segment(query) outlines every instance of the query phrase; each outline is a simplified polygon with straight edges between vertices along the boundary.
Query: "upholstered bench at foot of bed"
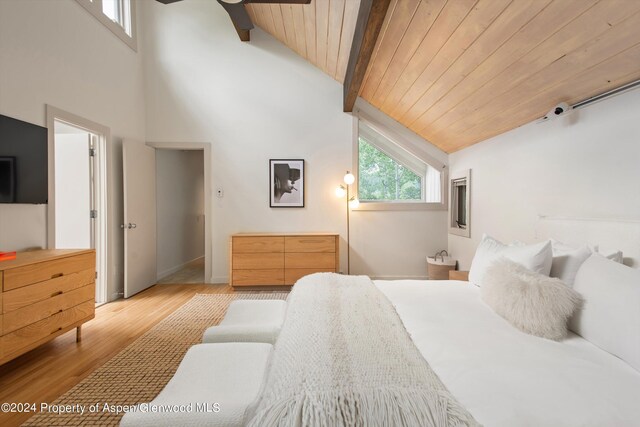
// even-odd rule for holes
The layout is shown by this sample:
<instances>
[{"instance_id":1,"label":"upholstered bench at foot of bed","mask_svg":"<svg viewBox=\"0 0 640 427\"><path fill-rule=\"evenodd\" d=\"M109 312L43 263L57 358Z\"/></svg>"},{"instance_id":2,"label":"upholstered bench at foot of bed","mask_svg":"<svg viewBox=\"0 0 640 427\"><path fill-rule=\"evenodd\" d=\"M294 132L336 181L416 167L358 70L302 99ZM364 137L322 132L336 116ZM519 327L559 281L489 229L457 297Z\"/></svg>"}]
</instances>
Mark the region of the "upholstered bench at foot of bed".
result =
<instances>
[{"instance_id":1,"label":"upholstered bench at foot of bed","mask_svg":"<svg viewBox=\"0 0 640 427\"><path fill-rule=\"evenodd\" d=\"M223 320L219 325L208 328L203 335L203 343L234 342L254 342L275 343L284 320L286 309L286 302L281 300L236 300L230 304Z\"/></svg>"},{"instance_id":2,"label":"upholstered bench at foot of bed","mask_svg":"<svg viewBox=\"0 0 640 427\"><path fill-rule=\"evenodd\" d=\"M127 412L121 420L121 426L151 427L160 426L214 426L225 427L242 426L246 409L255 401L261 388L267 365L273 345L264 343L218 343L196 345L189 349L173 377L156 398L147 405L140 403L135 411Z\"/></svg>"}]
</instances>

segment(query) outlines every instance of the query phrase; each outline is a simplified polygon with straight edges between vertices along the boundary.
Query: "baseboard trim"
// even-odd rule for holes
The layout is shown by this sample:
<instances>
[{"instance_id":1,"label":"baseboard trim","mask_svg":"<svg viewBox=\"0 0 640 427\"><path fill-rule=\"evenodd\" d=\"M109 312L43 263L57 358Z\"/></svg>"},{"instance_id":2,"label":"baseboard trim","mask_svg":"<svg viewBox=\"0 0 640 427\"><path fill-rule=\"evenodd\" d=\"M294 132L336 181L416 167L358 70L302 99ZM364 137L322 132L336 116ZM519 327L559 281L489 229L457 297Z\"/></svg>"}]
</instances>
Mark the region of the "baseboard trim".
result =
<instances>
[{"instance_id":1,"label":"baseboard trim","mask_svg":"<svg viewBox=\"0 0 640 427\"><path fill-rule=\"evenodd\" d=\"M210 279L211 280L206 283L213 284L228 284L229 282L229 277L227 276L215 276L210 278Z\"/></svg>"},{"instance_id":2,"label":"baseboard trim","mask_svg":"<svg viewBox=\"0 0 640 427\"><path fill-rule=\"evenodd\" d=\"M124 293L122 292L114 292L116 293L112 293L110 299L106 303L114 301L118 299L124 298Z\"/></svg>"},{"instance_id":3,"label":"baseboard trim","mask_svg":"<svg viewBox=\"0 0 640 427\"><path fill-rule=\"evenodd\" d=\"M200 256L185 262L184 263L166 270L158 274L157 273L157 277L156 281L159 281L176 272L180 270L189 264L198 260L204 258L204 256Z\"/></svg>"},{"instance_id":4,"label":"baseboard trim","mask_svg":"<svg viewBox=\"0 0 640 427\"><path fill-rule=\"evenodd\" d=\"M369 277L373 280L428 280L428 276L371 276Z\"/></svg>"},{"instance_id":5,"label":"baseboard trim","mask_svg":"<svg viewBox=\"0 0 640 427\"><path fill-rule=\"evenodd\" d=\"M428 276L369 276L373 280L428 280ZM229 283L229 276L215 276L210 278L210 280L206 283L213 284L225 284Z\"/></svg>"}]
</instances>

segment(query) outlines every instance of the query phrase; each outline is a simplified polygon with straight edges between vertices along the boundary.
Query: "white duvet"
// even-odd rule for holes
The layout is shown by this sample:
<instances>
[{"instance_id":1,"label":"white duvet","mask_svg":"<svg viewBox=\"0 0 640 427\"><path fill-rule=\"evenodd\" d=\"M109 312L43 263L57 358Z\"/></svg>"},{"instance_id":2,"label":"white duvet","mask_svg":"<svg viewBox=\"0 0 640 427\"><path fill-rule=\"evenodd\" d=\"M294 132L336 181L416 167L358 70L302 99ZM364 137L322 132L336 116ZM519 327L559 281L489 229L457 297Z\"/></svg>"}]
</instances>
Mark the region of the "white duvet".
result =
<instances>
[{"instance_id":1,"label":"white duvet","mask_svg":"<svg viewBox=\"0 0 640 427\"><path fill-rule=\"evenodd\" d=\"M480 300L478 288L468 282L396 280L374 282L390 300L419 350L449 390L477 421L487 427L542 426L640 426L640 373L621 360L601 350L579 336L573 335L560 343L524 334L516 329L496 314Z\"/></svg>"}]
</instances>

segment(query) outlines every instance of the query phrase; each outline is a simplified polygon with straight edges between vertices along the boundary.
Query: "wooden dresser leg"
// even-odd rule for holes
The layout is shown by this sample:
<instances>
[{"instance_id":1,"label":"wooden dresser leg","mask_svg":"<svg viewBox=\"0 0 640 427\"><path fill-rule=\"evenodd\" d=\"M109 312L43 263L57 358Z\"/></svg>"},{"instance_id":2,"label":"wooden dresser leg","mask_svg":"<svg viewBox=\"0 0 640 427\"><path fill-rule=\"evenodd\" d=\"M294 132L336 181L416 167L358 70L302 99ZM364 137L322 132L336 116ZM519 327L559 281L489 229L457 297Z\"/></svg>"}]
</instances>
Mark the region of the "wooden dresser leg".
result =
<instances>
[{"instance_id":1,"label":"wooden dresser leg","mask_svg":"<svg viewBox=\"0 0 640 427\"><path fill-rule=\"evenodd\" d=\"M76 328L76 342L80 342L82 338L81 335L81 327L82 327L81 325Z\"/></svg>"}]
</instances>

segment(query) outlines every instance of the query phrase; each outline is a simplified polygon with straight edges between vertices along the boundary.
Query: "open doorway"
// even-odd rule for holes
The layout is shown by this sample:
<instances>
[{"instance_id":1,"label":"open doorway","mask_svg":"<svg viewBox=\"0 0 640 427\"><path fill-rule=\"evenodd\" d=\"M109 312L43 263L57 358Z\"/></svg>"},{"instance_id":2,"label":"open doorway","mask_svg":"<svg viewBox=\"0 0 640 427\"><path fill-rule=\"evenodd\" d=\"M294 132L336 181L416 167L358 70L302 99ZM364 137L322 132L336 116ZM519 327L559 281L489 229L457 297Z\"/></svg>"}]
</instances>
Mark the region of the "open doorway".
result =
<instances>
[{"instance_id":1,"label":"open doorway","mask_svg":"<svg viewBox=\"0 0 640 427\"><path fill-rule=\"evenodd\" d=\"M203 149L158 149L156 151L156 192L157 214L157 268L158 284L168 284L205 283L205 167Z\"/></svg>"},{"instance_id":2,"label":"open doorway","mask_svg":"<svg viewBox=\"0 0 640 427\"><path fill-rule=\"evenodd\" d=\"M48 223L47 244L48 248L65 249L96 249L96 305L107 302L106 270L107 266L107 204L106 151L107 141L110 136L108 128L47 105L47 118L49 133L49 201L47 219Z\"/></svg>"}]
</instances>

